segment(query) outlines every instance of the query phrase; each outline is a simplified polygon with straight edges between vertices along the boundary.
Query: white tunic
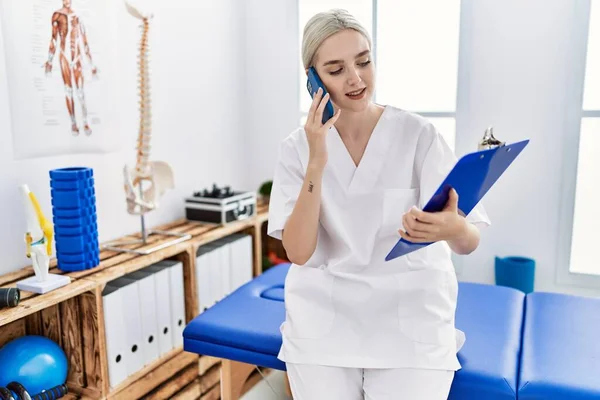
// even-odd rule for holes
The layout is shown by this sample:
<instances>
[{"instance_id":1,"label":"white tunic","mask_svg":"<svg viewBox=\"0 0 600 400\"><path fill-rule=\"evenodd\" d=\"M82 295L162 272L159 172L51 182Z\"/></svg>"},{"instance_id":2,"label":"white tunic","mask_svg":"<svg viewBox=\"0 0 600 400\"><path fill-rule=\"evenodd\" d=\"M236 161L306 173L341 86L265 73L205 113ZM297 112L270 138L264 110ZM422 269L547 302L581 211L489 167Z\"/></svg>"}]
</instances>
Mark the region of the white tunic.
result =
<instances>
[{"instance_id":1,"label":"white tunic","mask_svg":"<svg viewBox=\"0 0 600 400\"><path fill-rule=\"evenodd\" d=\"M461 369L457 357L457 332L454 325L458 285L449 247L446 242L439 242L402 257L386 262L384 258L399 238L398 229L402 227L402 215L414 205L422 208L454 165L457 159L434 126L424 117L387 105L373 132L357 168L334 126L327 134L328 161L322 177L321 208L317 246L311 258L302 266L291 264L285 283L286 320L281 326L283 342L278 358L285 362L360 368L424 368L454 370ZM282 141L270 199L268 234L278 240L301 190L309 156L309 148L304 128L299 128ZM481 203L466 218L471 222L489 226L489 220Z\"/></svg>"}]
</instances>

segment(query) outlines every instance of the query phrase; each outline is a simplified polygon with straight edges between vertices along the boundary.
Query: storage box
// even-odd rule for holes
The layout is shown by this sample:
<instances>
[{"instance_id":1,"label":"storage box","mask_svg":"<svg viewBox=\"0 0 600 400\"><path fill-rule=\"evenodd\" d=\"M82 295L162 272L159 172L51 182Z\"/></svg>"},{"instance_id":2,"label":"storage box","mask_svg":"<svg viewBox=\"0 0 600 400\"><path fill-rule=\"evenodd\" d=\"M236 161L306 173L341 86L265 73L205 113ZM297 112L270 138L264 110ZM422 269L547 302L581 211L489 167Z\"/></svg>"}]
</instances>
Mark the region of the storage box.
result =
<instances>
[{"instance_id":1,"label":"storage box","mask_svg":"<svg viewBox=\"0 0 600 400\"><path fill-rule=\"evenodd\" d=\"M198 221L223 225L227 223L245 219L256 215L256 194L253 192L232 192L229 196L220 198L205 196L198 192L193 196L185 199L186 217L189 220Z\"/></svg>"}]
</instances>

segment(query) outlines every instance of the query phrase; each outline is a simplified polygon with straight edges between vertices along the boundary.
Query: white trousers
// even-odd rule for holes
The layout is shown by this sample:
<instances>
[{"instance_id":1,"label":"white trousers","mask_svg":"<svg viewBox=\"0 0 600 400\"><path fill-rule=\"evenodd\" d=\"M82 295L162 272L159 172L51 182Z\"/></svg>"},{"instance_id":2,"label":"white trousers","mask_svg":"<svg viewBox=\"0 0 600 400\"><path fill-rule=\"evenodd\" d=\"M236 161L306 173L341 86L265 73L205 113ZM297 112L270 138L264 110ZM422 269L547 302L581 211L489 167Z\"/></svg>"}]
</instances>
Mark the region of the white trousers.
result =
<instances>
[{"instance_id":1,"label":"white trousers","mask_svg":"<svg viewBox=\"0 0 600 400\"><path fill-rule=\"evenodd\" d=\"M446 400L449 394L455 371L415 369L368 369L335 367L286 363L286 366L291 389L294 400Z\"/></svg>"}]
</instances>

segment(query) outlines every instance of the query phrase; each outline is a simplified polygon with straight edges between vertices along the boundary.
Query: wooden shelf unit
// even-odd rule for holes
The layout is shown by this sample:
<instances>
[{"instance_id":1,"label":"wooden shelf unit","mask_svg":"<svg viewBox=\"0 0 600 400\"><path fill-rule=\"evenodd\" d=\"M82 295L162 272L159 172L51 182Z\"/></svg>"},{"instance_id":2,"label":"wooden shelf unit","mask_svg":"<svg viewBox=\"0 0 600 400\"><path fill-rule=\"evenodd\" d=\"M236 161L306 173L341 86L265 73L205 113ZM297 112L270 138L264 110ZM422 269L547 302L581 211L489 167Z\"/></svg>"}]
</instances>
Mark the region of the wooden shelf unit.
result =
<instances>
[{"instance_id":1,"label":"wooden shelf unit","mask_svg":"<svg viewBox=\"0 0 600 400\"><path fill-rule=\"evenodd\" d=\"M220 399L220 359L184 352L182 347L177 348L142 369L113 389L109 386L102 292L107 283L129 273L166 259L181 260L183 265L186 324L198 315L198 293L195 269L196 252L200 246L235 233L249 233L253 239L253 277L262 273L264 226L268 217L267 204L259 204L256 215L245 220L233 222L223 226L201 223L182 219L157 227L156 230L170 231L191 234L191 239L162 249L147 255L141 255L104 250L100 251L100 265L90 270L66 273L56 268L56 259L51 260L50 272L71 277L71 284L42 295L22 291L20 304L16 307L0 309L0 347L15 338L27 335L43 335L55 341L65 351L69 365L67 382L70 392L65 399L159 399L163 398L213 400ZM29 266L0 277L0 287L15 287L17 281L34 275L33 268ZM169 237L154 234L149 237L146 246L132 245L131 249L149 248L169 240ZM118 239L124 241L139 238L139 233Z\"/></svg>"}]
</instances>

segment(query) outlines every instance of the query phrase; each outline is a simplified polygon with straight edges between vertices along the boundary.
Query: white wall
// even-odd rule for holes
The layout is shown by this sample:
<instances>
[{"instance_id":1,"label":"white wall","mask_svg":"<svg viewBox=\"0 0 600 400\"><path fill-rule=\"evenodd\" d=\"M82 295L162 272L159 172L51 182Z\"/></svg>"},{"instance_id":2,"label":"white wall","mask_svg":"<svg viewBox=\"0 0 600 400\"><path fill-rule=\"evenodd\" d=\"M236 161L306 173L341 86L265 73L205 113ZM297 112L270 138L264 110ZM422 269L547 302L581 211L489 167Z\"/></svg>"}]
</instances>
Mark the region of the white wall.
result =
<instances>
[{"instance_id":1,"label":"white wall","mask_svg":"<svg viewBox=\"0 0 600 400\"><path fill-rule=\"evenodd\" d=\"M147 216L150 227L184 216L183 198L215 182L220 185L229 184L236 188L244 188L247 177L243 146L239 141L243 122L244 64L243 22L244 12L239 0L199 1L172 0L168 2L154 2L155 17L151 26L151 48L153 115L152 159L168 161L174 169L176 189L165 194L159 210ZM24 253L24 218L17 190L19 183L27 183L37 196L47 217L52 218L48 171L55 168L78 165L93 167L96 180L96 186L100 241L107 241L139 230L139 218L127 214L122 186L122 169L124 164L134 164L138 117L137 104L136 50L139 39L138 22L121 7L122 13L118 17L121 37L119 58L115 57L123 85L114 98L119 110L118 133L121 139L121 150L115 153L90 155L68 155L13 162L12 138L4 54L0 39L0 254L0 275L30 264Z\"/></svg>"},{"instance_id":2,"label":"white wall","mask_svg":"<svg viewBox=\"0 0 600 400\"><path fill-rule=\"evenodd\" d=\"M271 180L275 165L279 142L298 126L299 116L298 69L300 57L298 26L298 0L245 0L246 13L245 30L245 80L246 84L245 103L246 119L243 132L246 145L249 170L249 186L257 190L262 181Z\"/></svg>"}]
</instances>

